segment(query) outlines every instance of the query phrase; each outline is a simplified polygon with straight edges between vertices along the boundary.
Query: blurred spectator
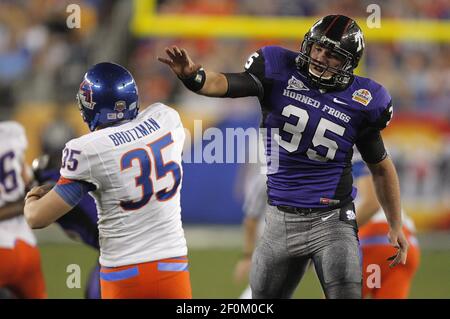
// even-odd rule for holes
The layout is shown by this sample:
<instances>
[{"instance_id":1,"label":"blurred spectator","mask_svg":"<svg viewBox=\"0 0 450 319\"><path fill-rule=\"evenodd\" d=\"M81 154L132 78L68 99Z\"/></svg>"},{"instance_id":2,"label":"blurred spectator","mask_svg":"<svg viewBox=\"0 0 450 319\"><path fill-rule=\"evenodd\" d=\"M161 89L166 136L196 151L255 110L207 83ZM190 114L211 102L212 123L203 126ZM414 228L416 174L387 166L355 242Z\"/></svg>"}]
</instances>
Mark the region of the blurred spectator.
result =
<instances>
[{"instance_id":1,"label":"blurred spectator","mask_svg":"<svg viewBox=\"0 0 450 319\"><path fill-rule=\"evenodd\" d=\"M263 43L252 41L232 39L206 40L140 39L129 50L130 38L125 38L112 42L106 39L108 29L117 34L117 21L113 11L121 1L89 0L77 1L82 11L82 29L68 29L64 22L67 17L66 6L74 1L66 0L38 0L34 1L0 1L0 95L0 109L11 110L13 105L31 102L49 102L61 105L73 100L73 92L86 65L107 59L114 61L123 56L112 53L113 47L127 54L130 67L135 73L141 89L141 100L146 104L156 100L183 104L183 98L190 98L162 67L156 62L155 57L163 51L165 46L175 43L187 47L196 60L202 60L210 68L236 72L236 61L244 62L250 53L263 45L281 43L268 39ZM369 43L361 69L389 89L394 99L397 111L433 112L450 119L450 77L449 44L385 43ZM374 1L345 0L338 3L330 0L321 1L309 0L302 1L204 0L157 0L157 9L160 14L227 15L264 15L315 16L337 12L354 16L367 16L366 7ZM406 18L449 19L450 2L445 0L427 1L416 0L410 1L378 1L382 9L382 17ZM283 45L294 50L299 50L302 34L297 41L284 41Z\"/></svg>"},{"instance_id":2,"label":"blurred spectator","mask_svg":"<svg viewBox=\"0 0 450 319\"><path fill-rule=\"evenodd\" d=\"M116 1L92 0L76 1L81 9L81 28L69 29L66 24L66 20L69 14L66 10L67 6L74 2L69 0L37 0L33 1L0 1L0 93L3 97L0 101L0 107L5 111L11 111L15 104L47 102L63 104L69 100L73 100L73 88L78 83L89 57L88 53L90 45L89 40L97 25L97 17L106 15L99 15L97 10L107 9L106 3L112 4Z\"/></svg>"},{"instance_id":3,"label":"blurred spectator","mask_svg":"<svg viewBox=\"0 0 450 319\"><path fill-rule=\"evenodd\" d=\"M180 108L188 127L194 119L205 119L205 126L223 118L244 117L259 108L256 98L240 99L205 99L185 89L179 81L175 81L170 70L158 62L156 57L164 53L164 47L174 44L187 49L194 60L203 62L205 67L226 72L240 72L250 54L265 45L279 45L298 52L304 33L298 33L298 38L290 40L283 39L183 38L178 39L163 37L135 38L130 29L130 20L134 1L114 0L0 0L0 119L7 119L16 113L29 120L27 128L31 139L37 138L30 148L31 155L41 153L38 137L44 137L47 124L59 119L47 129L63 130L61 118L71 119L76 112L74 96L86 66L103 61L113 61L128 66L134 75L139 87L141 108L158 101ZM367 48L357 71L359 75L368 76L383 84L393 96L395 114L409 113L450 121L450 42L424 41L366 42ZM395 1L351 0L301 0L147 0L155 2L157 14L172 14L226 16L233 15L275 17L317 17L329 14L344 14L364 20L368 15L366 9L369 4L380 4L382 19L434 19L448 22L450 18L450 0L399 0ZM414 155L403 151L393 152L406 198L421 198L420 193L427 195L434 190L445 201L444 206L449 207L449 169L450 139L443 143L443 150L428 156L428 144L406 137ZM81 9L81 29L69 29L66 24L68 4L78 4ZM80 130L83 123L70 120L70 125ZM437 186L427 182L435 176ZM75 134L67 128L66 134ZM32 117L33 107L37 110ZM421 143L426 149L421 151Z\"/></svg>"}]
</instances>

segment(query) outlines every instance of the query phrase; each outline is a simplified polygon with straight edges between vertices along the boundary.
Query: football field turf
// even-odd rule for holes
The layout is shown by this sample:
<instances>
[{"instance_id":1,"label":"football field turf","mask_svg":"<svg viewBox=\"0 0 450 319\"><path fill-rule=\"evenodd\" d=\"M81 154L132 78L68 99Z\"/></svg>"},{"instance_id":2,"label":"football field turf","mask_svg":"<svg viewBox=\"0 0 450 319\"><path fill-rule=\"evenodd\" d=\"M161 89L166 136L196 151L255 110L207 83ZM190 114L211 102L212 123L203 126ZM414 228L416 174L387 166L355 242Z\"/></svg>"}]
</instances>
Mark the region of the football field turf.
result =
<instances>
[{"instance_id":1,"label":"football field turf","mask_svg":"<svg viewBox=\"0 0 450 319\"><path fill-rule=\"evenodd\" d=\"M43 268L47 286L48 298L83 298L85 283L90 271L97 260L97 253L92 249L80 244L45 244L40 245ZM245 283L239 284L233 283L232 276L234 266L240 255L240 248L219 248L215 249L190 249L189 254L191 279L194 298L237 298L245 287ZM413 283L410 298L450 298L450 251L434 251L422 251L421 265ZM294 298L322 298L322 293L314 271L308 270L295 294ZM67 266L71 264L76 264L80 266L81 272L81 288L67 288L66 282L70 273L66 272Z\"/></svg>"}]
</instances>

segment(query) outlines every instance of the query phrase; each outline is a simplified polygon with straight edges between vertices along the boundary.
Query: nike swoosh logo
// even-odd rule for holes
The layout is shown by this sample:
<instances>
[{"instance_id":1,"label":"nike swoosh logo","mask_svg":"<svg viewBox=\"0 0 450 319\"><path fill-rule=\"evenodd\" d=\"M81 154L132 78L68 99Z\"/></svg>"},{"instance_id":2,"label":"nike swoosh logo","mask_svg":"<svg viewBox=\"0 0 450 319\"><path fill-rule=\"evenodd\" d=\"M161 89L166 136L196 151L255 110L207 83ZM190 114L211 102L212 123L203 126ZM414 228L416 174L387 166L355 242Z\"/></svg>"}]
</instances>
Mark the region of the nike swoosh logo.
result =
<instances>
[{"instance_id":1,"label":"nike swoosh logo","mask_svg":"<svg viewBox=\"0 0 450 319\"><path fill-rule=\"evenodd\" d=\"M333 98L333 102L338 104L349 105L347 103L339 100L337 98Z\"/></svg>"},{"instance_id":2,"label":"nike swoosh logo","mask_svg":"<svg viewBox=\"0 0 450 319\"><path fill-rule=\"evenodd\" d=\"M325 221L332 217L335 213L333 213L325 217L323 217L320 219L323 221Z\"/></svg>"}]
</instances>

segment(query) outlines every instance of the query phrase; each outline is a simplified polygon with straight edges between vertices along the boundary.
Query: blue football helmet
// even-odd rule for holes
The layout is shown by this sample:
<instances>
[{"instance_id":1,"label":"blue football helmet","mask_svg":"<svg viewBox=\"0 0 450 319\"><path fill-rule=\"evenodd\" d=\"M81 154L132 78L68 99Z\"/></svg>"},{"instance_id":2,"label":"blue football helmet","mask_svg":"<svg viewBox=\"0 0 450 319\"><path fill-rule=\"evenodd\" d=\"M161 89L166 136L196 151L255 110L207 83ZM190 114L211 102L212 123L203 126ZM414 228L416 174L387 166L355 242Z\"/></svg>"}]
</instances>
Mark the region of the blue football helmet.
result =
<instances>
[{"instance_id":1,"label":"blue football helmet","mask_svg":"<svg viewBox=\"0 0 450 319\"><path fill-rule=\"evenodd\" d=\"M93 65L85 74L77 95L78 106L84 121L88 124L90 130L93 131L100 126L104 127L119 121L134 119L137 115L139 110L137 86L133 77L129 71L120 65L107 62Z\"/></svg>"}]
</instances>

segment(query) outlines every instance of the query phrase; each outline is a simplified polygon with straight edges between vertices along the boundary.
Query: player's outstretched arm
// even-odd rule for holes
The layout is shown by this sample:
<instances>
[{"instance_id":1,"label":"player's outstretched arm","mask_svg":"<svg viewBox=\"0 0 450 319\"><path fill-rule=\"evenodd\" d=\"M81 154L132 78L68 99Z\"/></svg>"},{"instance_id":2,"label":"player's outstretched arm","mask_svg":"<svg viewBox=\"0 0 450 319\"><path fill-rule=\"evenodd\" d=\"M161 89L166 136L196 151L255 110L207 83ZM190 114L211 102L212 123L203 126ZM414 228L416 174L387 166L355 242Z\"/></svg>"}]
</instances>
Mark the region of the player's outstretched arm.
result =
<instances>
[{"instance_id":1,"label":"player's outstretched arm","mask_svg":"<svg viewBox=\"0 0 450 319\"><path fill-rule=\"evenodd\" d=\"M400 188L397 173L394 164L388 155L387 157L380 162L375 164L367 164L372 174L376 192L379 201L386 215L390 227L389 236L391 242L398 250L396 257L390 265L392 267L400 263L405 264L407 257L408 243L402 230L401 204L400 199Z\"/></svg>"},{"instance_id":2,"label":"player's outstretched arm","mask_svg":"<svg viewBox=\"0 0 450 319\"><path fill-rule=\"evenodd\" d=\"M200 64L194 63L185 49L181 49L176 46L164 49L168 57L158 57L159 61L169 66L172 70L188 89L198 94L213 97L232 97L261 96L261 87L251 75L245 72L239 73L220 73L212 71L208 71L203 69Z\"/></svg>"},{"instance_id":3,"label":"player's outstretched arm","mask_svg":"<svg viewBox=\"0 0 450 319\"><path fill-rule=\"evenodd\" d=\"M226 77L221 73L203 70L200 64L195 64L190 57L185 49L181 49L176 46L172 46L171 48L166 48L165 51L168 58L158 57L159 61L168 65L181 81L182 80L185 84L191 82L192 88L188 86L188 88L199 94L212 97L221 97L225 95L227 91L228 85ZM201 89L197 91L196 89L196 85L202 85Z\"/></svg>"}]
</instances>

